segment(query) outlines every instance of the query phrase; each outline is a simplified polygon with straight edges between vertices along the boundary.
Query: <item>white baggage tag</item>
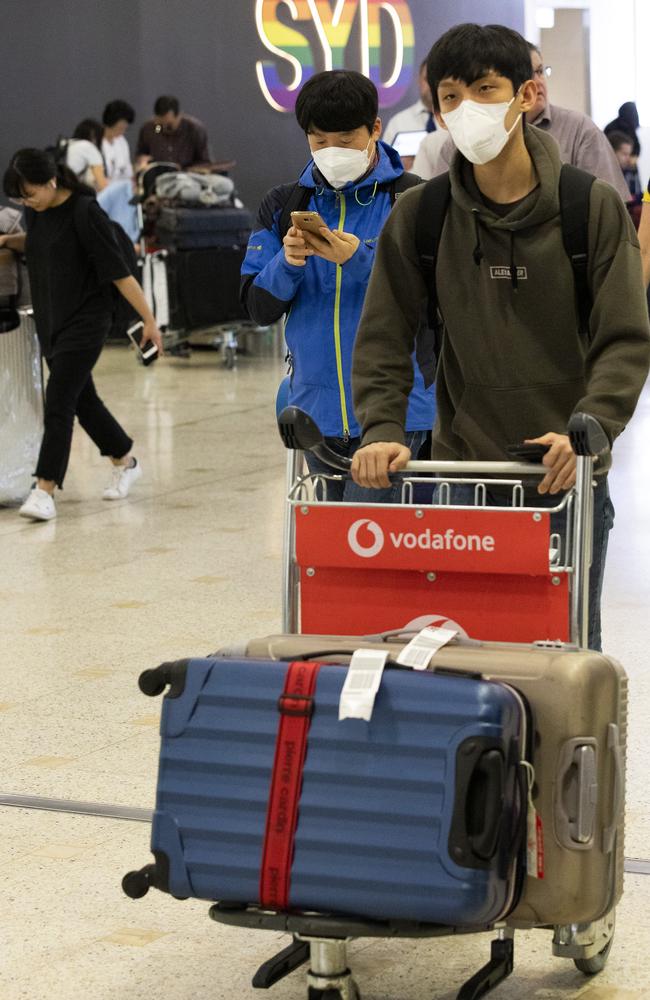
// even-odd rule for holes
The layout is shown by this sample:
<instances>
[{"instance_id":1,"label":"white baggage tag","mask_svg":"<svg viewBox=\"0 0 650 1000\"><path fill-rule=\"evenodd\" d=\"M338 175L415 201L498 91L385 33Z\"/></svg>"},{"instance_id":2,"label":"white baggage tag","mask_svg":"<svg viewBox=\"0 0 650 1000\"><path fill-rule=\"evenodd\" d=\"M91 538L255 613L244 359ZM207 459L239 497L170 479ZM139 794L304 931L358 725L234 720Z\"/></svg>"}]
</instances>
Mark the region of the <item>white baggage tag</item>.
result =
<instances>
[{"instance_id":1,"label":"white baggage tag","mask_svg":"<svg viewBox=\"0 0 650 1000\"><path fill-rule=\"evenodd\" d=\"M384 668L388 655L388 651L383 651L360 649L353 654L341 694L339 705L339 721L349 718L357 718L370 721L374 706L375 699L380 686Z\"/></svg>"},{"instance_id":2,"label":"white baggage tag","mask_svg":"<svg viewBox=\"0 0 650 1000\"><path fill-rule=\"evenodd\" d=\"M528 784L527 815L527 873L530 878L544 879L544 852L543 829L542 821L533 803L532 796L532 791L535 775L533 766L527 762L523 762L527 772Z\"/></svg>"},{"instance_id":3,"label":"white baggage tag","mask_svg":"<svg viewBox=\"0 0 650 1000\"><path fill-rule=\"evenodd\" d=\"M426 670L432 658L440 649L454 638L458 633L457 629L426 627L406 645L397 658L397 662L402 665L409 666L416 670Z\"/></svg>"}]
</instances>

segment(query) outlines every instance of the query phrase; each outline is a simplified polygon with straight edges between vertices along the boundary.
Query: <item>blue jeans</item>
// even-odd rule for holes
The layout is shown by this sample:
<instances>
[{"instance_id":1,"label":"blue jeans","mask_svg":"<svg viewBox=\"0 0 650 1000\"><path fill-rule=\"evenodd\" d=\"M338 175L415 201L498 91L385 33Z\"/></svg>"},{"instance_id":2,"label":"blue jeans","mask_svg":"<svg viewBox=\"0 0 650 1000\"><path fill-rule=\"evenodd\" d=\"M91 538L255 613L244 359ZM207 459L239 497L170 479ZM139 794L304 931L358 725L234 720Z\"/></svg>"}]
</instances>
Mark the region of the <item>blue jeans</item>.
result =
<instances>
[{"instance_id":1,"label":"blue jeans","mask_svg":"<svg viewBox=\"0 0 650 1000\"><path fill-rule=\"evenodd\" d=\"M602 651L601 628L601 601L605 564L609 533L613 526L615 513L609 493L607 477L598 477L594 492L592 561L589 582L589 612L588 647L593 650ZM474 504L474 486L450 485L450 503L455 505ZM561 494L552 496L539 494L535 492L527 491L525 501L528 506L540 507L554 507L560 502ZM551 532L559 534L564 537L566 532L566 510L551 515ZM486 501L488 505L501 506L511 506L511 498L498 497L488 491ZM434 492L434 502L437 502L438 488Z\"/></svg>"},{"instance_id":2,"label":"blue jeans","mask_svg":"<svg viewBox=\"0 0 650 1000\"><path fill-rule=\"evenodd\" d=\"M321 489L317 494L318 499L331 502L370 503L398 503L401 498L401 484L402 476L396 475L390 487L377 489L360 487L349 477L334 481L327 481L325 485L325 497ZM351 458L360 446L361 440L358 436L347 440L341 438L325 437L326 444L339 454ZM343 475L340 471L316 458L312 453L306 452L305 457L310 474ZM411 450L412 456L415 460L427 436L426 431L406 431L405 444Z\"/></svg>"}]
</instances>

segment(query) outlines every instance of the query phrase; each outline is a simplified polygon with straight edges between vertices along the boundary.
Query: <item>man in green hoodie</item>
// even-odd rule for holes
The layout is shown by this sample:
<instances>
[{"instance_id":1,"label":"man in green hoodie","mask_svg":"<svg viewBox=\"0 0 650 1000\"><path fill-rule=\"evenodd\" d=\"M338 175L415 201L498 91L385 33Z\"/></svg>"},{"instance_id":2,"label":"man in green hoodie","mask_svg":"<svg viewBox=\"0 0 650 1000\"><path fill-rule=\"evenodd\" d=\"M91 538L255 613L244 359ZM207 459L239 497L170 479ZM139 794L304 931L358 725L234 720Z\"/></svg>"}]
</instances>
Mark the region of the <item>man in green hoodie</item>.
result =
<instances>
[{"instance_id":1,"label":"man in green hoodie","mask_svg":"<svg viewBox=\"0 0 650 1000\"><path fill-rule=\"evenodd\" d=\"M428 76L440 125L449 129L458 150L451 167L451 197L437 254L436 283L444 329L437 373L438 418L433 433L433 458L456 460L508 460L507 446L530 440L549 447L543 462L549 470L539 485L540 502L555 505L575 481L575 459L565 429L574 410L594 414L612 442L632 416L650 365L650 334L637 239L621 197L606 183L596 180L590 192L588 282L592 300L588 337L580 333L573 268L563 245L559 200L560 156L554 139L524 123L537 98L526 41L506 26L464 24L451 29L433 47L428 58ZM402 195L382 232L356 341L352 378L355 413L363 428L362 446L353 459L353 478L362 486L380 488L410 459L403 432L405 404L411 384L414 334L427 293L415 241L416 220L422 192L421 186ZM594 547L590 588L590 647L600 649L600 595L608 532L614 520L603 466L595 493Z\"/></svg>"}]
</instances>

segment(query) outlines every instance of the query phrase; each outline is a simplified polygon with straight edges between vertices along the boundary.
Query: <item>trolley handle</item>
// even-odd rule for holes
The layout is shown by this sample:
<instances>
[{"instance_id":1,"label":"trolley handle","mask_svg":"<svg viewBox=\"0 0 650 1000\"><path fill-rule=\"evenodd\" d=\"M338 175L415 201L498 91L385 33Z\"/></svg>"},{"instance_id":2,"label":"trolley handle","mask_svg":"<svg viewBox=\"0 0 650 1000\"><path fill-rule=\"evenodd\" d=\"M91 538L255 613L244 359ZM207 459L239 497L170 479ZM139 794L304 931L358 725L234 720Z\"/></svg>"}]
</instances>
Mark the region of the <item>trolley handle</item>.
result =
<instances>
[{"instance_id":1,"label":"trolley handle","mask_svg":"<svg viewBox=\"0 0 650 1000\"><path fill-rule=\"evenodd\" d=\"M310 451L323 462L345 473L349 472L352 464L350 458L339 454L327 445L317 424L307 413L294 406L285 406L278 415L278 425L281 437L287 449ZM405 471L414 473L481 474L516 476L544 476L548 470L544 465L518 462L474 461L415 461L406 464ZM609 442L603 429L594 417L583 413L576 413L571 417L568 427L569 438L575 454L579 457L595 458L606 454L609 449Z\"/></svg>"}]
</instances>

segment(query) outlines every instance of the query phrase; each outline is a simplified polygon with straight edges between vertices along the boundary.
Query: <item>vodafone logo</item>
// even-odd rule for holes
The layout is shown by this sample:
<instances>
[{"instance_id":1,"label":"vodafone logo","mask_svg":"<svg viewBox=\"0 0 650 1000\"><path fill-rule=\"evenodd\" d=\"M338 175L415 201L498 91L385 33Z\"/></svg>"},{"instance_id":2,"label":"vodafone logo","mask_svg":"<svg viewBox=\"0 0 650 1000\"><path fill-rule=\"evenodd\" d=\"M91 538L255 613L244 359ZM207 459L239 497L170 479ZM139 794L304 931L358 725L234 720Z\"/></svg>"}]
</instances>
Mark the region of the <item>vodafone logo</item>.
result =
<instances>
[{"instance_id":1,"label":"vodafone logo","mask_svg":"<svg viewBox=\"0 0 650 1000\"><path fill-rule=\"evenodd\" d=\"M383 549L385 540L384 533L380 526L375 522L368 519L361 519L356 521L350 526L347 537L349 546L353 553L364 558L371 558L377 555ZM361 538L370 534L373 540L369 545L363 545L359 537L361 533ZM362 532L365 527L366 531Z\"/></svg>"},{"instance_id":2,"label":"vodafone logo","mask_svg":"<svg viewBox=\"0 0 650 1000\"><path fill-rule=\"evenodd\" d=\"M465 534L450 528L441 533L435 533L429 527L419 533L409 532L388 532L388 544L394 550L429 550L460 553L464 552L491 553L495 552L495 538L490 535ZM363 558L373 558L383 551L386 542L386 536L381 526L374 521L367 519L358 519L349 527L347 538L349 547L354 554Z\"/></svg>"}]
</instances>

